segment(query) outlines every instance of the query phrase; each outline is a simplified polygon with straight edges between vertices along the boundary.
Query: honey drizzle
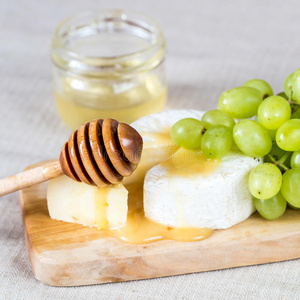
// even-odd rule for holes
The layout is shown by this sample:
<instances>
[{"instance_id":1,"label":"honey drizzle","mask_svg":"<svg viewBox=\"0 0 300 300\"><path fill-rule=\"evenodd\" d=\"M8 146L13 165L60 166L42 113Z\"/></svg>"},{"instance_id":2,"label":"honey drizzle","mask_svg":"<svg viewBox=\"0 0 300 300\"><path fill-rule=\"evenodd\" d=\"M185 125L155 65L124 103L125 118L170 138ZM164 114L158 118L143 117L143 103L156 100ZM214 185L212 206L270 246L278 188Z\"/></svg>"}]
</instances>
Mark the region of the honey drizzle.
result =
<instances>
[{"instance_id":1,"label":"honey drizzle","mask_svg":"<svg viewBox=\"0 0 300 300\"><path fill-rule=\"evenodd\" d=\"M149 219L144 215L143 202L143 178L138 180L134 180L125 185L129 193L128 200L128 213L126 226L107 231L108 235L116 237L124 242L132 244L144 244L162 240L171 240L185 242L199 241L208 238L214 231L209 228L201 228L185 227L186 221L184 218L183 207L183 202L186 200L182 198L177 190L178 195L176 199L180 221L182 227L176 228L163 225ZM218 166L220 162L215 160L207 160L200 151L191 151L180 148L177 152L170 150L170 158L161 163L171 175L179 174L185 177L193 176L200 173L203 177L212 172ZM142 169L142 173L146 172L145 167L152 165L147 160L141 163L145 165ZM167 139L167 135L159 135L157 139Z\"/></svg>"},{"instance_id":2,"label":"honey drizzle","mask_svg":"<svg viewBox=\"0 0 300 300\"><path fill-rule=\"evenodd\" d=\"M129 190L127 222L125 226L115 229L105 231L108 236L113 236L124 242L132 244L145 244L163 240L171 240L183 242L189 242L202 240L208 238L213 232L213 230L208 228L175 228L163 225L153 221L145 217L143 207L143 183L133 184L125 187ZM102 195L97 193L96 198L101 197L102 199Z\"/></svg>"},{"instance_id":3,"label":"honey drizzle","mask_svg":"<svg viewBox=\"0 0 300 300\"><path fill-rule=\"evenodd\" d=\"M95 219L97 227L106 230L108 229L108 222L106 217L107 215L107 209L108 205L107 201L107 197L109 190L108 186L103 188L98 188L95 193Z\"/></svg>"}]
</instances>

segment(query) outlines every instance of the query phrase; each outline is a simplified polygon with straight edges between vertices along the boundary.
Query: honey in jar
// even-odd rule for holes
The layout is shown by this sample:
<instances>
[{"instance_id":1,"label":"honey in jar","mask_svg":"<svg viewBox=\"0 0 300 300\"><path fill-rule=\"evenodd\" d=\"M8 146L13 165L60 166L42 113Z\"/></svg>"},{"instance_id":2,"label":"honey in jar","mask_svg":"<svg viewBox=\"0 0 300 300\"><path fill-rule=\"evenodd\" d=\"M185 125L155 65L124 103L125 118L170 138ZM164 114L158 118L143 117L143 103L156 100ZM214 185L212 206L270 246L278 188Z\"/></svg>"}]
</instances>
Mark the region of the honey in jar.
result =
<instances>
[{"instance_id":1,"label":"honey in jar","mask_svg":"<svg viewBox=\"0 0 300 300\"><path fill-rule=\"evenodd\" d=\"M165 40L160 26L153 20L140 14L121 10L103 10L101 11L85 12L64 21L57 27L52 40L52 56L54 76L55 100L59 115L69 128L76 129L83 123L96 118L114 118L121 122L130 123L145 115L161 111L165 106L167 94L164 65L165 49Z\"/></svg>"}]
</instances>

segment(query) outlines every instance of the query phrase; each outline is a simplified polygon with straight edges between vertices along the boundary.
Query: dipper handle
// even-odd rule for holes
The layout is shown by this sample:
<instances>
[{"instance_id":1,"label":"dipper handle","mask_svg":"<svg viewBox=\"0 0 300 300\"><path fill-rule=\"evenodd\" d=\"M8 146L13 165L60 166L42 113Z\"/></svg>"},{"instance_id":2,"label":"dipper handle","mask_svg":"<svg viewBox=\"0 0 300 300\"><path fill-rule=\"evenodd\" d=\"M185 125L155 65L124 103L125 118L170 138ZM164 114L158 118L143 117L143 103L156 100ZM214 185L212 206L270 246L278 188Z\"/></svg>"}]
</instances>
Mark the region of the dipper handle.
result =
<instances>
[{"instance_id":1,"label":"dipper handle","mask_svg":"<svg viewBox=\"0 0 300 300\"><path fill-rule=\"evenodd\" d=\"M57 177L63 174L59 161L51 162L41 166L34 168L0 180L0 196L2 196L28 187Z\"/></svg>"}]
</instances>

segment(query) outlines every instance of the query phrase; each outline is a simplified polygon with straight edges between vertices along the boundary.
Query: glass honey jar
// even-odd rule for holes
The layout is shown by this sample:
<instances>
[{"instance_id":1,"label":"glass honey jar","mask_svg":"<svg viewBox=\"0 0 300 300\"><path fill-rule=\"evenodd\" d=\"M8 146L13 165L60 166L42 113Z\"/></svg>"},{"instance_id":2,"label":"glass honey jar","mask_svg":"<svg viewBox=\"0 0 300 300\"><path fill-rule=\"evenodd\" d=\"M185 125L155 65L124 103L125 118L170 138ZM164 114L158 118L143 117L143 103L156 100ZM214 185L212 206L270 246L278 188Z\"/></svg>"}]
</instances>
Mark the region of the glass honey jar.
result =
<instances>
[{"instance_id":1,"label":"glass honey jar","mask_svg":"<svg viewBox=\"0 0 300 300\"><path fill-rule=\"evenodd\" d=\"M120 10L101 10L81 13L65 20L55 30L52 40L52 56L54 76L54 89L56 105L60 116L67 126L74 130L82 124L96 118L114 118L121 122L129 123L145 115L161 111L165 107L167 95L165 72L165 40L161 27L152 19L139 13Z\"/></svg>"}]
</instances>

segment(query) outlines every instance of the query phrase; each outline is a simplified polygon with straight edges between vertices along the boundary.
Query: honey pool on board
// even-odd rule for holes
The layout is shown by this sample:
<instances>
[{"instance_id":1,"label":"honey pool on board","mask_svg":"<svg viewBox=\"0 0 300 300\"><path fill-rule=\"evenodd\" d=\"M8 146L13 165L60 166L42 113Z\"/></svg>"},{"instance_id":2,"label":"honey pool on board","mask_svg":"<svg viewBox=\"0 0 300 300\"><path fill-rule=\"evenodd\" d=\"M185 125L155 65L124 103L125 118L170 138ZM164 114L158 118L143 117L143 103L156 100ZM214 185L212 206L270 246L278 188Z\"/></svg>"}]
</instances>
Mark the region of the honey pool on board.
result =
<instances>
[{"instance_id":1,"label":"honey pool on board","mask_svg":"<svg viewBox=\"0 0 300 300\"><path fill-rule=\"evenodd\" d=\"M133 244L140 244L149 243L161 240L172 240L186 242L198 241L207 238L212 234L213 230L209 228L198 228L184 227L184 220L181 222L183 226L179 228L174 228L157 223L145 217L143 206L143 182L146 169L141 166L142 170L139 175L139 180L124 185L129 192L128 201L128 211L127 222L125 226L119 228L105 231L110 236L114 236L125 242ZM163 163L169 174L179 174L182 176L192 176L195 174L208 174L218 167L220 161L206 159L200 151L191 151L180 148L179 150ZM106 188L98 190L95 198L96 210L102 211L98 215L97 224L101 227L105 226L105 205ZM179 211L183 206L184 200L179 194L176 200ZM159 140L170 138L165 135L158 135ZM144 161L145 166L152 164Z\"/></svg>"},{"instance_id":2,"label":"honey pool on board","mask_svg":"<svg viewBox=\"0 0 300 300\"><path fill-rule=\"evenodd\" d=\"M73 77L64 77L61 88L56 90L55 95L56 106L60 116L69 128L76 129L82 124L96 118L111 118L116 119L120 122L130 123L147 114L158 112L163 110L165 106L167 94L166 88L154 73L143 77L138 78L136 83L123 81L119 83L106 81L102 83L77 79Z\"/></svg>"},{"instance_id":3,"label":"honey pool on board","mask_svg":"<svg viewBox=\"0 0 300 300\"><path fill-rule=\"evenodd\" d=\"M213 230L209 228L189 228L187 227L175 228L163 225L153 221L145 217L143 207L143 183L131 184L133 185L126 186L129 192L127 222L125 226L115 229L106 229L108 223L104 217L107 205L104 199L106 194L105 188L103 189L98 189L95 199L96 215L96 222L98 226L104 228L108 236L114 236L123 241L132 244L140 244L149 243L161 240L173 240L183 242L187 242L198 241L207 238L212 234Z\"/></svg>"}]
</instances>

